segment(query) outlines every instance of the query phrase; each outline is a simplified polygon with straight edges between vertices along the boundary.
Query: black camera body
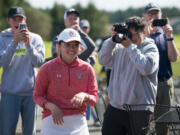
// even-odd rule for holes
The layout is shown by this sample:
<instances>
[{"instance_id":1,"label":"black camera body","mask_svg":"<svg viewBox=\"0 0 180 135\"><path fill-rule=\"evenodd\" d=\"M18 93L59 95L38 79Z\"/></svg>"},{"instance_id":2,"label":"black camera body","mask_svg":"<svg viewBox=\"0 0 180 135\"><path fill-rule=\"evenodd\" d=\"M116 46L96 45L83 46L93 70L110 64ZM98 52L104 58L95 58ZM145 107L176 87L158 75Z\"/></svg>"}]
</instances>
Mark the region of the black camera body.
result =
<instances>
[{"instance_id":1,"label":"black camera body","mask_svg":"<svg viewBox=\"0 0 180 135\"><path fill-rule=\"evenodd\" d=\"M152 23L153 26L161 26L161 27L166 25L167 23L167 19L155 19Z\"/></svg>"},{"instance_id":2,"label":"black camera body","mask_svg":"<svg viewBox=\"0 0 180 135\"><path fill-rule=\"evenodd\" d=\"M124 40L125 40L124 34L125 35L129 38L133 37L132 36L131 32L129 32L128 27L126 23L117 23L113 25L115 29L113 30L119 34L114 35L112 38L113 42L120 43Z\"/></svg>"}]
</instances>

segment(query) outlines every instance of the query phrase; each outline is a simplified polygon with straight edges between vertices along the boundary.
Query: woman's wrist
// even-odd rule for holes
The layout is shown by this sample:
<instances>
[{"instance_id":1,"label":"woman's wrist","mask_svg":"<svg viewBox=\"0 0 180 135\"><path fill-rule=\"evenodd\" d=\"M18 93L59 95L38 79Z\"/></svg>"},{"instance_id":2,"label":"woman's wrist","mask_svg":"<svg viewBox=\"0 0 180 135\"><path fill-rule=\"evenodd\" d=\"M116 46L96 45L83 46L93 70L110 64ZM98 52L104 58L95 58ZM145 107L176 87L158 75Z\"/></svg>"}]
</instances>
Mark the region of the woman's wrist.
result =
<instances>
[{"instance_id":1,"label":"woman's wrist","mask_svg":"<svg viewBox=\"0 0 180 135\"><path fill-rule=\"evenodd\" d=\"M89 94L85 93L84 103L85 101L86 103L89 99Z\"/></svg>"},{"instance_id":2,"label":"woman's wrist","mask_svg":"<svg viewBox=\"0 0 180 135\"><path fill-rule=\"evenodd\" d=\"M49 110L51 110L54 106L54 104L50 102L48 102L45 104L45 108Z\"/></svg>"}]
</instances>

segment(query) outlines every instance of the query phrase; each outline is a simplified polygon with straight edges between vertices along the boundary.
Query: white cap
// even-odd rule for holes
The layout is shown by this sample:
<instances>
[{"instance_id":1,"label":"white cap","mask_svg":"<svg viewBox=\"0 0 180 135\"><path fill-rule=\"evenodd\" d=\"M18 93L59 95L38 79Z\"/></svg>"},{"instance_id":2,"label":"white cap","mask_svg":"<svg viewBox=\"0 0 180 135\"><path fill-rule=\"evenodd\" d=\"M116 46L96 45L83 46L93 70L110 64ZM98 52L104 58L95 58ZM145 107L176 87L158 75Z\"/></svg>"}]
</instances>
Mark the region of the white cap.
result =
<instances>
[{"instance_id":1,"label":"white cap","mask_svg":"<svg viewBox=\"0 0 180 135\"><path fill-rule=\"evenodd\" d=\"M78 32L75 30L71 28L67 28L65 29L58 35L57 39L58 43L60 41L64 41L62 42L68 43L74 41L79 41L77 42L81 43L81 38Z\"/></svg>"}]
</instances>

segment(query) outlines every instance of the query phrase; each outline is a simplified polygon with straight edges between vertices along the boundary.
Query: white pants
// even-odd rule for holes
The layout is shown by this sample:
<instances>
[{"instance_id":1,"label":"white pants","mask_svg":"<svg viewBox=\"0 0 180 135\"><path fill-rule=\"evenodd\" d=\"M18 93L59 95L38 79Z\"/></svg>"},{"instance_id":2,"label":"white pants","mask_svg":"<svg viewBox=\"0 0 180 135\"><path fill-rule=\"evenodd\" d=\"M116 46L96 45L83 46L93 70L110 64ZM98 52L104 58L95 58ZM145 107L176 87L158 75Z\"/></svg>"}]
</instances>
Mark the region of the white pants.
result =
<instances>
[{"instance_id":1,"label":"white pants","mask_svg":"<svg viewBox=\"0 0 180 135\"><path fill-rule=\"evenodd\" d=\"M55 125L53 121L52 115L51 115L47 117L42 120L42 122L41 135L89 135L89 133L87 123L85 116L81 115L64 116L63 118L64 122L64 124L62 125Z\"/></svg>"}]
</instances>

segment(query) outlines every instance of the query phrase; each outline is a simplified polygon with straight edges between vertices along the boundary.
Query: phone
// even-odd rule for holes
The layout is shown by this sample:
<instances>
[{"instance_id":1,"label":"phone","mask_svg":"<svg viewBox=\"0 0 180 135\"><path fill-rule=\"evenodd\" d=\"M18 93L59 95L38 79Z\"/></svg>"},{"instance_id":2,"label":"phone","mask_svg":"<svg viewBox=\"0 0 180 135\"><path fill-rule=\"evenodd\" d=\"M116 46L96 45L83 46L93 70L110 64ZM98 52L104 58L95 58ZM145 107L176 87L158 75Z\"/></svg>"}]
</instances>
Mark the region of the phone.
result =
<instances>
[{"instance_id":1,"label":"phone","mask_svg":"<svg viewBox=\"0 0 180 135\"><path fill-rule=\"evenodd\" d=\"M165 26L167 23L167 19L154 19L153 23L151 24L154 26Z\"/></svg>"},{"instance_id":2,"label":"phone","mask_svg":"<svg viewBox=\"0 0 180 135\"><path fill-rule=\"evenodd\" d=\"M19 28L20 30L25 29L27 28L27 24L25 23L19 23Z\"/></svg>"}]
</instances>

